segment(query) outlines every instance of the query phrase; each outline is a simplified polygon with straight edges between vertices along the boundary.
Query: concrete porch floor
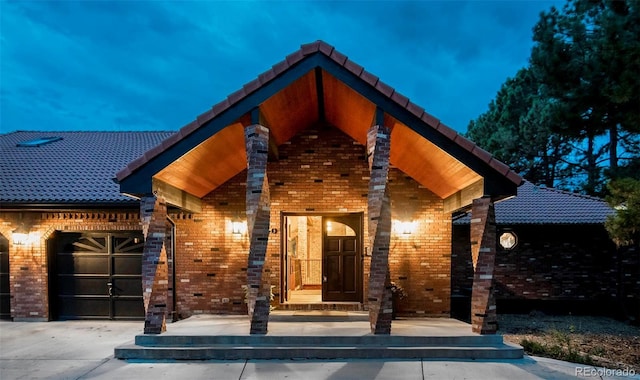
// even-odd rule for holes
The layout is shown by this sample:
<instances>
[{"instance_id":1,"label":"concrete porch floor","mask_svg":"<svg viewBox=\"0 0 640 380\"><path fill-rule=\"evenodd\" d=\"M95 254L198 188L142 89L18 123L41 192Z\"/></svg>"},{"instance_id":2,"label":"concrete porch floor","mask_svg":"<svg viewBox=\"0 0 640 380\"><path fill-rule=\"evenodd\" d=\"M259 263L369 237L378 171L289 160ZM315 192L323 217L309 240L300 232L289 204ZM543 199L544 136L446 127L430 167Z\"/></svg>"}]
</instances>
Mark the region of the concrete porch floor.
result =
<instances>
[{"instance_id":1,"label":"concrete porch floor","mask_svg":"<svg viewBox=\"0 0 640 380\"><path fill-rule=\"evenodd\" d=\"M367 312L333 311L311 310L313 311L271 311L267 335L274 336L362 336L371 335ZM199 315L195 315L186 319L167 325L167 332L161 335L232 335L236 336L249 335L250 326L248 316ZM449 318L402 318L392 321L391 336L479 336L472 332L470 324Z\"/></svg>"}]
</instances>

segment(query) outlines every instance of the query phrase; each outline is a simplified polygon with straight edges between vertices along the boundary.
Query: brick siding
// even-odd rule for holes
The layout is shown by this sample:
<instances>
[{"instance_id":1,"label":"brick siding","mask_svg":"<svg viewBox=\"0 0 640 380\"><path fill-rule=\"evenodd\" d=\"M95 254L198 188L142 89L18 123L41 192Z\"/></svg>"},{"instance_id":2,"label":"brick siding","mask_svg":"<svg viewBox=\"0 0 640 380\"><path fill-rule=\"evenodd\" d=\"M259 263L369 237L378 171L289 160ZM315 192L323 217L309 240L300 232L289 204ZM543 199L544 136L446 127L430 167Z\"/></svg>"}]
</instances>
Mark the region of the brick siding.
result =
<instances>
[{"instance_id":1,"label":"brick siding","mask_svg":"<svg viewBox=\"0 0 640 380\"><path fill-rule=\"evenodd\" d=\"M50 319L49 296L48 288L49 278L49 260L47 248L48 239L53 238L56 231L71 232L96 231L141 231L138 207L128 210L77 210L73 212L6 212L0 213L0 232L9 242L9 259L11 302L11 315L14 321L26 320L35 321L45 321ZM32 238L28 245L18 246L13 245L12 238L12 231L18 227L21 219L29 230Z\"/></svg>"},{"instance_id":2,"label":"brick siding","mask_svg":"<svg viewBox=\"0 0 640 380\"><path fill-rule=\"evenodd\" d=\"M268 164L267 173L270 185L271 213L270 229L264 273L274 287L275 299L272 304L277 305L280 299L281 212L366 212L369 180L369 171L365 147L335 128L318 127L305 130L289 142L279 146L279 160ZM176 215L176 268L177 310L181 317L202 313L239 314L247 312L242 286L246 284L249 246L248 237L231 234L231 222L238 217L245 218L245 196L247 175L245 170L203 198L203 212L196 215ZM400 236L392 234L389 261L392 280L403 286L409 296L400 303L400 315L436 316L449 316L450 292L451 217L443 212L443 202L438 197L395 168L389 170L389 189L393 219L410 219L418 221L416 234ZM370 260L368 255L364 261L364 300L368 299L367 289ZM368 229L365 215L364 242L369 242Z\"/></svg>"},{"instance_id":3,"label":"brick siding","mask_svg":"<svg viewBox=\"0 0 640 380\"><path fill-rule=\"evenodd\" d=\"M602 225L502 225L497 228L498 234L506 230L512 230L518 237L518 245L513 250L505 250L498 245L495 266L495 293L498 313L524 313L537 309L547 313L583 313L621 316L621 305L625 306L629 314L640 318L640 256L635 249L621 249L618 253ZM468 319L469 298L473 275L468 225L457 225L453 227L452 288L454 316Z\"/></svg>"}]
</instances>

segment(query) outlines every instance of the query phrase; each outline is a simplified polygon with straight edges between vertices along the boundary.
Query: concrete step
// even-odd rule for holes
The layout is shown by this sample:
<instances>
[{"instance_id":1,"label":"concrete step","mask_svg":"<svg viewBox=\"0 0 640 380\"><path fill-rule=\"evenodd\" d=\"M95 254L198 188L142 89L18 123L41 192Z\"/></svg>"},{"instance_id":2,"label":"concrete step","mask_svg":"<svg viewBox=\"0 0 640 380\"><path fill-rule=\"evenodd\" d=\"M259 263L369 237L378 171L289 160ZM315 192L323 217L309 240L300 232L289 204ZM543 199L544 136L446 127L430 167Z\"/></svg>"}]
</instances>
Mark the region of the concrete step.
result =
<instances>
[{"instance_id":1,"label":"concrete step","mask_svg":"<svg viewBox=\"0 0 640 380\"><path fill-rule=\"evenodd\" d=\"M262 346L269 347L286 346L293 347L297 346L366 347L410 347L423 346L428 347L447 346L470 347L493 346L503 344L502 335L450 336L411 336L389 335L339 336L298 336L252 335L170 335L136 335L135 340L136 345L148 347L188 347L226 345L245 346Z\"/></svg>"},{"instance_id":2,"label":"concrete step","mask_svg":"<svg viewBox=\"0 0 640 380\"><path fill-rule=\"evenodd\" d=\"M317 302L315 303L287 303L281 304L277 306L277 310L292 311L330 310L343 311L363 311L363 304L356 302Z\"/></svg>"},{"instance_id":3,"label":"concrete step","mask_svg":"<svg viewBox=\"0 0 640 380\"><path fill-rule=\"evenodd\" d=\"M312 322L352 322L356 321L367 322L369 321L369 316L368 312L358 311L324 310L275 310L270 313L269 319L270 323L277 322L291 322L295 323Z\"/></svg>"},{"instance_id":4,"label":"concrete step","mask_svg":"<svg viewBox=\"0 0 640 380\"><path fill-rule=\"evenodd\" d=\"M217 336L137 335L134 344L126 344L115 349L115 357L120 359L159 360L197 360L282 359L305 358L311 359L392 358L510 359L522 358L523 352L522 347L503 343L501 335L483 336L439 336L429 337L407 336L275 336Z\"/></svg>"}]
</instances>

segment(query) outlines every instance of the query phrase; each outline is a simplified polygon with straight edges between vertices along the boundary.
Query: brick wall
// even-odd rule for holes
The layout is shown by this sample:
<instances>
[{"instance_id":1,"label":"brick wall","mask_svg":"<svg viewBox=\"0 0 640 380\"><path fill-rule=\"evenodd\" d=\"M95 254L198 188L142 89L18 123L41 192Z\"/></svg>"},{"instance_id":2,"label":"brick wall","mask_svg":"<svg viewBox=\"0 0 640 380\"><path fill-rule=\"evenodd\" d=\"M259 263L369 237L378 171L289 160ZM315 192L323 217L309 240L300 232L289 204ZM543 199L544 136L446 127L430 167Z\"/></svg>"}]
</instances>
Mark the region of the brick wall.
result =
<instances>
[{"instance_id":1,"label":"brick wall","mask_svg":"<svg viewBox=\"0 0 640 380\"><path fill-rule=\"evenodd\" d=\"M607 313L619 311L618 295L623 294L624 303L631 314L637 314L640 300L640 265L637 251L625 249L617 252L602 225L524 225L520 226L498 226L498 235L507 227L518 235L518 245L512 250L505 250L498 246L495 265L495 292L499 313L516 312L527 312L536 309L548 312L571 313ZM473 277L470 252L469 226L455 225L453 231L452 277L452 292L456 316L465 316L468 312L468 299Z\"/></svg>"},{"instance_id":2,"label":"brick wall","mask_svg":"<svg viewBox=\"0 0 640 380\"><path fill-rule=\"evenodd\" d=\"M308 129L279 147L279 160L268 164L271 204L271 232L268 243L265 275L274 287L275 299L280 300L281 212L366 212L369 174L365 148L335 128ZM231 221L237 218L246 219L245 208L246 172L242 172L203 198L203 213L195 215L176 215L176 269L177 309L181 316L203 313L247 313L242 286L246 284L246 275L249 244L248 237L231 234ZM400 236L392 234L390 258L391 278L405 288L408 296L401 304L401 314L444 316L449 314L451 219L443 211L442 200L393 167L389 172L392 219L410 219L418 221L416 234ZM364 263L365 300L369 268L369 256ZM366 217L363 242L368 242Z\"/></svg>"},{"instance_id":3,"label":"brick wall","mask_svg":"<svg viewBox=\"0 0 640 380\"><path fill-rule=\"evenodd\" d=\"M11 302L11 314L13 319L18 321L23 320L47 321L50 317L48 286L49 276L49 259L47 251L47 240L52 237L56 231L140 231L139 209L136 207L129 210L76 210L72 212L6 212L0 213L0 233L9 240L9 259ZM12 231L18 227L21 219L30 232L30 242L22 246L14 246L12 240Z\"/></svg>"},{"instance_id":4,"label":"brick wall","mask_svg":"<svg viewBox=\"0 0 640 380\"><path fill-rule=\"evenodd\" d=\"M280 298L281 212L366 212L369 174L365 148L337 129L319 128L307 130L279 147L280 161L269 163L267 171L271 194L271 232L268 243L265 276L274 288L276 304ZM243 314L247 312L242 285L246 285L246 276L249 245L248 236L232 235L231 222L237 219L246 220L246 170L203 198L203 212L199 214L169 213L175 223L176 311L181 317L202 313ZM393 219L417 221L417 231L411 235L391 235L389 263L392 280L404 288L408 297L400 303L400 315L445 316L449 314L451 242L451 219L443 211L442 200L393 167L389 170L389 188ZM12 317L18 320L49 320L47 240L57 231L141 231L138 206L132 209L116 210L77 210L66 212L23 213L23 220L28 220L34 240L29 246L13 247L10 233L17 228L19 213L0 212L0 233L9 240L12 302ZM364 257L364 301L367 297L369 257ZM366 215L363 242L368 242Z\"/></svg>"}]
</instances>

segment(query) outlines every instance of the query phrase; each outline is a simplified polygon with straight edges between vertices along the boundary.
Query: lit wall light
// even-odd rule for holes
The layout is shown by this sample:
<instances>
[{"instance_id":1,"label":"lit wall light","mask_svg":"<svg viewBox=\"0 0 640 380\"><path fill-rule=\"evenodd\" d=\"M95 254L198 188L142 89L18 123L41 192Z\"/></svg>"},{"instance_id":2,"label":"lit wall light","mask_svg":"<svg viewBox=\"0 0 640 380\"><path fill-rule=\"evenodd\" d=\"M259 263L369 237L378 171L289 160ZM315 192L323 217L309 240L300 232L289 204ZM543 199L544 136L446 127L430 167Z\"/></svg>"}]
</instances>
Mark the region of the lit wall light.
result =
<instances>
[{"instance_id":1,"label":"lit wall light","mask_svg":"<svg viewBox=\"0 0 640 380\"><path fill-rule=\"evenodd\" d=\"M232 222L232 234L237 235L244 235L247 231L247 223L242 221L236 220Z\"/></svg>"},{"instance_id":2,"label":"lit wall light","mask_svg":"<svg viewBox=\"0 0 640 380\"><path fill-rule=\"evenodd\" d=\"M394 220L392 223L392 228L394 233L404 235L409 235L415 233L417 230L417 221L406 221Z\"/></svg>"},{"instance_id":3,"label":"lit wall light","mask_svg":"<svg viewBox=\"0 0 640 380\"><path fill-rule=\"evenodd\" d=\"M513 249L517 245L518 241L517 235L514 232L510 231L506 231L501 234L499 238L499 243L501 247L507 250Z\"/></svg>"},{"instance_id":4,"label":"lit wall light","mask_svg":"<svg viewBox=\"0 0 640 380\"><path fill-rule=\"evenodd\" d=\"M26 245L29 241L29 232L22 224L12 232L12 236L13 244L16 245Z\"/></svg>"}]
</instances>

